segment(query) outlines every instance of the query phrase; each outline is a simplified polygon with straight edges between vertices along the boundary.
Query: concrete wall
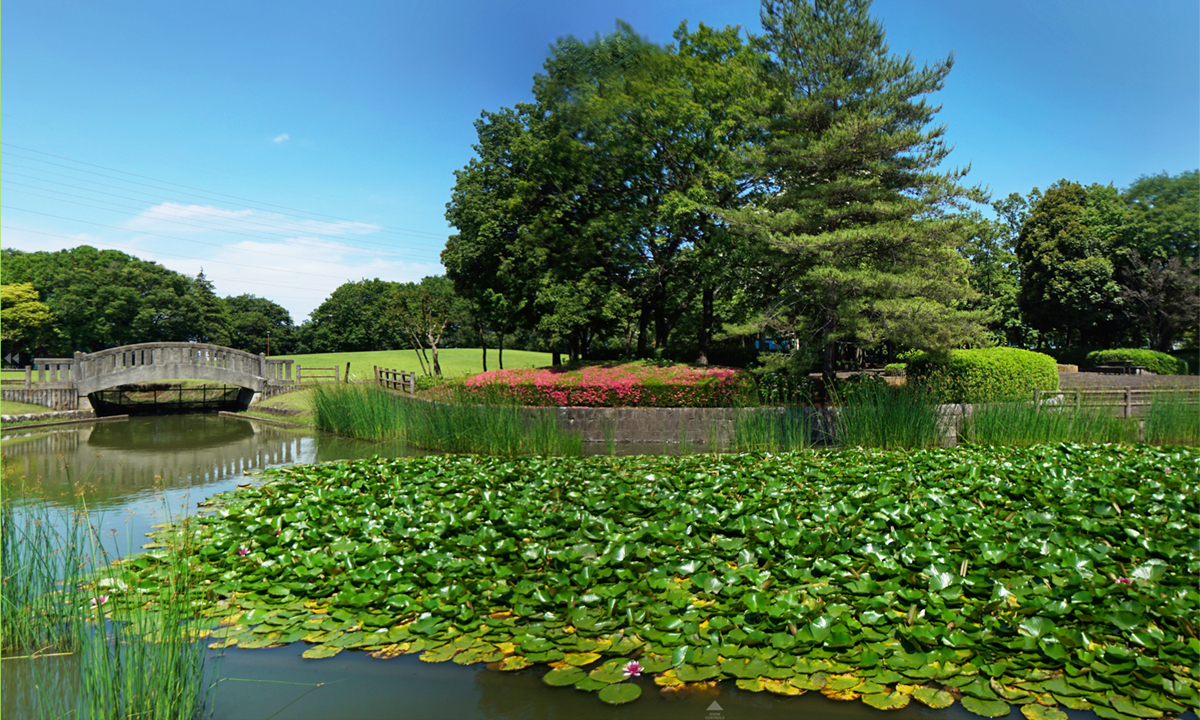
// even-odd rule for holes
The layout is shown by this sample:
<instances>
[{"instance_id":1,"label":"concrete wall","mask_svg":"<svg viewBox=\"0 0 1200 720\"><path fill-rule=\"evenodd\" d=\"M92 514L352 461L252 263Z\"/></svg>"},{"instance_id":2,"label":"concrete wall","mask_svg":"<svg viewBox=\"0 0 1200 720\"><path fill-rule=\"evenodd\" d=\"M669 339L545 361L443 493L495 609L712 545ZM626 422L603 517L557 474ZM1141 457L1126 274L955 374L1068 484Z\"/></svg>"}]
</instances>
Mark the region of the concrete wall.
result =
<instances>
[{"instance_id":1,"label":"concrete wall","mask_svg":"<svg viewBox=\"0 0 1200 720\"><path fill-rule=\"evenodd\" d=\"M91 406L85 397L81 399L74 388L17 388L5 387L0 392L0 399L10 402L17 402L44 406L56 411L63 411L83 409L90 410Z\"/></svg>"}]
</instances>

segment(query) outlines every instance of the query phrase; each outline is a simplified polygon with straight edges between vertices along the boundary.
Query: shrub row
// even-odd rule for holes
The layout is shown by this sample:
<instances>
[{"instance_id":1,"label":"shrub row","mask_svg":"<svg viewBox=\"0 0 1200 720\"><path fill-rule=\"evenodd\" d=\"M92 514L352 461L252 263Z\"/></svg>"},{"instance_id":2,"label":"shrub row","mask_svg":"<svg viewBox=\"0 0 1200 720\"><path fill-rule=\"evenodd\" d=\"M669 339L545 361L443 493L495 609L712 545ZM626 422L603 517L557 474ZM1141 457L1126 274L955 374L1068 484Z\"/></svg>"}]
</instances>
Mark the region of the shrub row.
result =
<instances>
[{"instance_id":1,"label":"shrub row","mask_svg":"<svg viewBox=\"0 0 1200 720\"><path fill-rule=\"evenodd\" d=\"M988 348L918 353L908 359L906 374L909 384L920 385L936 401L946 403L973 403L1023 399L1032 396L1036 390L1058 390L1059 382L1056 360L1048 355L1015 348Z\"/></svg>"},{"instance_id":2,"label":"shrub row","mask_svg":"<svg viewBox=\"0 0 1200 720\"><path fill-rule=\"evenodd\" d=\"M550 368L498 370L479 374L465 379L461 387L462 399L469 402L508 403L529 406L617 407L739 407L754 404L754 382L744 371L729 368L668 365L651 362L626 363Z\"/></svg>"},{"instance_id":3,"label":"shrub row","mask_svg":"<svg viewBox=\"0 0 1200 720\"><path fill-rule=\"evenodd\" d=\"M1129 361L1137 365L1142 366L1159 375L1188 375L1188 361L1161 352L1145 349L1121 348L1089 352L1086 359L1086 365L1090 367L1109 364L1120 361Z\"/></svg>"}]
</instances>

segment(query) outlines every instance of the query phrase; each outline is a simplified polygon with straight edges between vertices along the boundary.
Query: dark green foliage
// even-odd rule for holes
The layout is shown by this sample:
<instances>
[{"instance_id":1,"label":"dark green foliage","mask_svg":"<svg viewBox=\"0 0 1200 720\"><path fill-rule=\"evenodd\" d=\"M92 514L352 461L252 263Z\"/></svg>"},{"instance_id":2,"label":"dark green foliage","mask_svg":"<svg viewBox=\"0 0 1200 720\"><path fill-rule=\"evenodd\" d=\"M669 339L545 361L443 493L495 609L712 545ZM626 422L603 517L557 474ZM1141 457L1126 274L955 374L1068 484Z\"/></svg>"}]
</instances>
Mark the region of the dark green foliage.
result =
<instances>
[{"instance_id":1,"label":"dark green foliage","mask_svg":"<svg viewBox=\"0 0 1200 720\"><path fill-rule=\"evenodd\" d=\"M1091 367L1109 364L1119 361L1131 361L1136 365L1145 367L1152 372L1161 375L1188 375L1188 361L1174 357L1165 353L1143 349L1120 348L1116 349L1091 351L1086 357L1086 366Z\"/></svg>"},{"instance_id":2,"label":"dark green foliage","mask_svg":"<svg viewBox=\"0 0 1200 720\"><path fill-rule=\"evenodd\" d=\"M1172 351L1168 354L1177 359L1186 361L1188 365L1188 374L1195 375L1200 374L1200 348L1192 347Z\"/></svg>"},{"instance_id":3,"label":"dark green foliage","mask_svg":"<svg viewBox=\"0 0 1200 720\"><path fill-rule=\"evenodd\" d=\"M224 303L228 313L230 326L230 346L256 354L268 352L268 333L270 338L269 349L271 355L283 355L292 352L292 333L294 329L292 318L285 308L267 299L247 294L225 298Z\"/></svg>"},{"instance_id":4,"label":"dark green foliage","mask_svg":"<svg viewBox=\"0 0 1200 720\"><path fill-rule=\"evenodd\" d=\"M230 340L227 315L221 301L213 293L211 284L202 274L192 278L114 250L98 250L89 246L80 246L69 250L28 253L4 248L0 279L3 284L31 283L55 316L54 334L39 347L22 348L34 355L69 356L75 351L90 352L121 345L148 342L185 341L208 342L227 345Z\"/></svg>"},{"instance_id":5,"label":"dark green foliage","mask_svg":"<svg viewBox=\"0 0 1200 720\"><path fill-rule=\"evenodd\" d=\"M315 657L358 646L387 655L422 652L425 661L498 662L501 669L553 661L586 665L587 677L562 667L547 681L593 691L625 682L622 666L636 656L646 675L672 671L678 679L781 680L786 688L848 689L874 682L880 695L898 683L947 685L991 707L1017 683L1035 683L1042 701L1081 698L1133 707L1194 707L1198 698L1190 671L1200 659L1194 628L1200 509L1194 450L1119 446L1050 445L1024 449L973 447L916 451L863 450L723 456L505 459L474 456L376 459L267 470L259 483L219 497L194 534L196 596L228 599L212 613L228 621L221 635L253 647L308 635ZM134 586L158 589L164 568L151 560L125 568Z\"/></svg>"},{"instance_id":6,"label":"dark green foliage","mask_svg":"<svg viewBox=\"0 0 1200 720\"><path fill-rule=\"evenodd\" d=\"M1194 170L1171 176L1165 173L1140 178L1122 193L1135 221L1140 225L1139 247L1144 254L1154 254L1157 250L1167 257L1196 258L1200 250L1200 171Z\"/></svg>"},{"instance_id":7,"label":"dark green foliage","mask_svg":"<svg viewBox=\"0 0 1200 720\"><path fill-rule=\"evenodd\" d=\"M310 316L310 320L303 329L308 353L318 353L389 350L406 347L407 343L402 343L396 323L395 302L396 283L376 279L345 283L338 287Z\"/></svg>"},{"instance_id":8,"label":"dark green foliage","mask_svg":"<svg viewBox=\"0 0 1200 720\"><path fill-rule=\"evenodd\" d=\"M1059 346L1097 345L1123 331L1121 289L1117 281L1116 253L1129 245L1130 227L1123 202L1112 187L1094 185L1087 189L1077 183L1061 180L1046 191L1023 224L1016 245L1022 285L1017 299L1026 322L1041 333L1043 345L1048 340Z\"/></svg>"},{"instance_id":9,"label":"dark green foliage","mask_svg":"<svg viewBox=\"0 0 1200 720\"><path fill-rule=\"evenodd\" d=\"M1031 398L1036 390L1057 390L1059 381L1056 361L1048 355L1015 348L987 348L980 349L953 350L937 353L922 353L909 358L906 370L907 383L925 386L930 396L940 402L959 403L980 403Z\"/></svg>"}]
</instances>

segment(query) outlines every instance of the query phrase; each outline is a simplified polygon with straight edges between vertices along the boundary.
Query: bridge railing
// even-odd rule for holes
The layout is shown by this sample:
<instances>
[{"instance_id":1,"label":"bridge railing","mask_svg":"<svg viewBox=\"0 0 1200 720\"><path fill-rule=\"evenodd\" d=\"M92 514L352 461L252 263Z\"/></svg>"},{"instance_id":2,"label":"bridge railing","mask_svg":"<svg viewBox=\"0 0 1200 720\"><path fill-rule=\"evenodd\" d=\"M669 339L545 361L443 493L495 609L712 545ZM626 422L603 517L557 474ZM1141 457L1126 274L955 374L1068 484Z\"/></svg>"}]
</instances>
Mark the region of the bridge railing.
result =
<instances>
[{"instance_id":1,"label":"bridge railing","mask_svg":"<svg viewBox=\"0 0 1200 720\"><path fill-rule=\"evenodd\" d=\"M200 343L143 343L104 350L93 353L76 353L74 380L81 380L125 369L153 365L199 365L219 368L265 378L263 356L220 346Z\"/></svg>"},{"instance_id":2,"label":"bridge railing","mask_svg":"<svg viewBox=\"0 0 1200 720\"><path fill-rule=\"evenodd\" d=\"M43 388L70 387L78 377L74 358L35 358L34 363L37 369L37 385ZM27 372L27 378L31 378L31 373Z\"/></svg>"},{"instance_id":3,"label":"bridge railing","mask_svg":"<svg viewBox=\"0 0 1200 720\"><path fill-rule=\"evenodd\" d=\"M286 360L266 359L267 374L265 376L269 384L292 384L298 382L299 378L298 367L297 370L297 377L293 381L293 360Z\"/></svg>"}]
</instances>

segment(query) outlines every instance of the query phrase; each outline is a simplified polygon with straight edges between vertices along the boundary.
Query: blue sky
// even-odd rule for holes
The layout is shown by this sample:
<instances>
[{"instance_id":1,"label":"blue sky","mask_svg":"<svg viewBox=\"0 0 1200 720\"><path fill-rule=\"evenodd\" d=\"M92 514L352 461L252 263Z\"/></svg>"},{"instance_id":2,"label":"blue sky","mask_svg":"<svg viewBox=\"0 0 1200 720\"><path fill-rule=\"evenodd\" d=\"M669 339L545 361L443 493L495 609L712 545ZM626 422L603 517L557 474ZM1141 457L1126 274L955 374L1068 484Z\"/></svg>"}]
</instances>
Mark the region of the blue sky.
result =
<instances>
[{"instance_id":1,"label":"blue sky","mask_svg":"<svg viewBox=\"0 0 1200 720\"><path fill-rule=\"evenodd\" d=\"M655 42L666 43L681 20L759 32L758 4L750 0L663 2L307 2L106 3L17 0L4 11L0 97L0 244L27 251L89 245L116 248L194 276L202 267L220 295L251 293L278 301L300 322L343 281L377 277L402 282L441 272L437 257L450 231L443 218L455 171L469 161L478 113L529 100L532 79L556 38L611 32L618 17ZM1190 0L1107 1L1043 0L877 0L872 11L884 21L892 50L925 63L955 52L956 64L937 100L954 149L951 165L972 165L969 181L988 187L996 198L1063 179L1126 186L1143 174L1183 172L1200 166L1200 5Z\"/></svg>"}]
</instances>

